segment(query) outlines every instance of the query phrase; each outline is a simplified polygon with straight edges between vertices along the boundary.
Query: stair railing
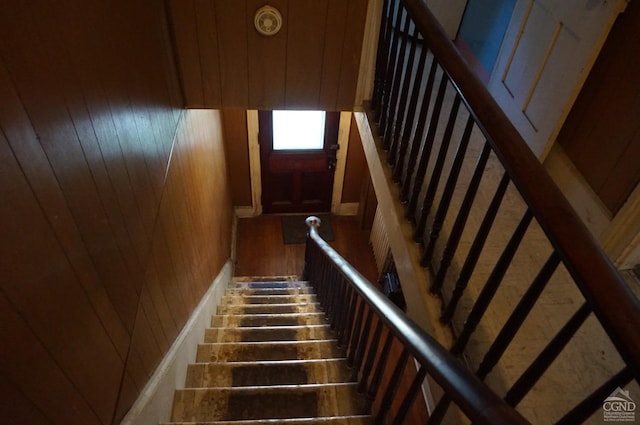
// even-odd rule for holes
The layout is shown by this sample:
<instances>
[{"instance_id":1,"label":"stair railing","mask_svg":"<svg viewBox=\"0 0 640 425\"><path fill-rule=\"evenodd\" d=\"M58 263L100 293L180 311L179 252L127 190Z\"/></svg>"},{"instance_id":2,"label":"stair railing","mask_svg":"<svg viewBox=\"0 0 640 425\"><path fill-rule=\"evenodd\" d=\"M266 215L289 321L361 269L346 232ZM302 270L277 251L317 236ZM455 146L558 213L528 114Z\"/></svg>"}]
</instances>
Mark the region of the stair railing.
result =
<instances>
[{"instance_id":1,"label":"stair railing","mask_svg":"<svg viewBox=\"0 0 640 425\"><path fill-rule=\"evenodd\" d=\"M414 224L414 240L422 245L422 265L430 267L433 272L431 291L441 297L444 306L441 321L449 324L458 313L463 296L469 296L467 286L481 254L509 188L515 188L524 202L525 207L513 232L476 298L449 352L456 356L462 355L495 296L528 230L537 223L550 245L550 254L504 324L476 371L476 376L483 380L498 363L531 311L557 269L563 265L585 300L508 391L504 399L511 406L516 406L529 392L593 313L620 355L624 364L621 369L565 414L557 423L578 424L590 417L613 391L640 377L640 304L620 275L483 84L473 73L429 10L425 0L385 0L379 38L373 96L371 106L380 141L395 180L399 184L400 201L405 204L407 218ZM460 240L468 225L469 211L476 206L476 195L491 158L496 158L502 171L467 253L460 251ZM468 149L473 135L479 132L484 140L484 146L478 150L471 178L463 187L461 202L454 212L450 210L453 194L460 189L460 172L463 162L473 154ZM446 393L431 416L430 423L438 423L446 412L450 400ZM464 257L456 278L451 270L452 260L456 254ZM461 136L454 136L458 120L465 124ZM448 216L451 224L446 235L441 232Z\"/></svg>"},{"instance_id":2,"label":"stair railing","mask_svg":"<svg viewBox=\"0 0 640 425\"><path fill-rule=\"evenodd\" d=\"M359 382L359 389L369 399L369 407L376 402L375 424L403 424L421 391L426 376L430 376L475 424L497 425L502 424L529 424L520 414L510 407L467 369L452 355L384 296L353 267L321 238L317 231L321 219L315 217L309 217L306 221L309 228L305 251L305 268L302 276L312 284L341 346L345 350L353 378ZM411 358L419 364L417 373L404 393L400 390L400 382ZM399 342L402 348L400 355L395 358L389 356L393 342ZM380 390L381 384L387 382L384 391ZM384 344L380 345L383 336Z\"/></svg>"}]
</instances>

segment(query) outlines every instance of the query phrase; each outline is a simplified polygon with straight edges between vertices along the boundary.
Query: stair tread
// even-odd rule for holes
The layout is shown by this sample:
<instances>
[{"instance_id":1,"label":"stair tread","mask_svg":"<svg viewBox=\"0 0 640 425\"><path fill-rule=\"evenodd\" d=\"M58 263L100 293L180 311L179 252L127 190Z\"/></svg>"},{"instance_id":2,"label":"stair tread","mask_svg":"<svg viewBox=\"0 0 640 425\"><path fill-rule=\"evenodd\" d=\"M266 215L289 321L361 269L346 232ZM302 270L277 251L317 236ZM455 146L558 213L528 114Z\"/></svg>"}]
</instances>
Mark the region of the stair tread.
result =
<instances>
[{"instance_id":1,"label":"stair tread","mask_svg":"<svg viewBox=\"0 0 640 425\"><path fill-rule=\"evenodd\" d=\"M309 286L305 287L283 288L252 288L230 287L226 288L225 294L232 295L241 295L245 294L256 295L286 295L309 294L316 294L313 288Z\"/></svg>"},{"instance_id":2,"label":"stair tread","mask_svg":"<svg viewBox=\"0 0 640 425\"><path fill-rule=\"evenodd\" d=\"M333 332L328 325L313 325L309 326L273 326L251 327L216 327L205 329L205 343L228 342L290 341L313 340L325 340L334 338Z\"/></svg>"},{"instance_id":3,"label":"stair tread","mask_svg":"<svg viewBox=\"0 0 640 425\"><path fill-rule=\"evenodd\" d=\"M334 383L330 384L320 384L216 388L175 390L173 420L240 420L274 418L329 417L336 415L356 415L365 413L365 398L357 393L357 383Z\"/></svg>"},{"instance_id":4,"label":"stair tread","mask_svg":"<svg viewBox=\"0 0 640 425\"><path fill-rule=\"evenodd\" d=\"M229 305L243 305L284 304L317 303L317 298L316 294L305 293L297 294L280 294L276 295L272 294L265 294L261 295L251 294L239 294L226 294L221 298L221 303Z\"/></svg>"},{"instance_id":5,"label":"stair tread","mask_svg":"<svg viewBox=\"0 0 640 425\"><path fill-rule=\"evenodd\" d=\"M329 359L290 360L262 361L224 362L199 363L190 364L187 370L187 375L185 387L192 388L229 387L272 385L290 385L336 383L341 382L352 382L351 376L352 372L344 358L331 358Z\"/></svg>"},{"instance_id":6,"label":"stair tread","mask_svg":"<svg viewBox=\"0 0 640 425\"><path fill-rule=\"evenodd\" d=\"M341 425L367 425L373 422L373 417L369 415L346 415L344 416L321 417L286 418L280 419L255 419L247 421L242 420L226 421L172 422L165 422L160 425L250 425L254 424L279 425L305 425L318 424Z\"/></svg>"},{"instance_id":7,"label":"stair tread","mask_svg":"<svg viewBox=\"0 0 640 425\"><path fill-rule=\"evenodd\" d=\"M244 314L225 314L213 316L211 320L212 327L227 327L234 326L238 327L265 326L289 326L309 324L326 324L327 322L324 312L309 312L307 313L298 313Z\"/></svg>"},{"instance_id":8,"label":"stair tread","mask_svg":"<svg viewBox=\"0 0 640 425\"><path fill-rule=\"evenodd\" d=\"M209 361L239 361L262 360L276 360L339 357L344 355L343 351L338 348L336 340L315 340L313 341L280 341L258 342L224 343L206 343L198 345L196 358L198 362Z\"/></svg>"}]
</instances>

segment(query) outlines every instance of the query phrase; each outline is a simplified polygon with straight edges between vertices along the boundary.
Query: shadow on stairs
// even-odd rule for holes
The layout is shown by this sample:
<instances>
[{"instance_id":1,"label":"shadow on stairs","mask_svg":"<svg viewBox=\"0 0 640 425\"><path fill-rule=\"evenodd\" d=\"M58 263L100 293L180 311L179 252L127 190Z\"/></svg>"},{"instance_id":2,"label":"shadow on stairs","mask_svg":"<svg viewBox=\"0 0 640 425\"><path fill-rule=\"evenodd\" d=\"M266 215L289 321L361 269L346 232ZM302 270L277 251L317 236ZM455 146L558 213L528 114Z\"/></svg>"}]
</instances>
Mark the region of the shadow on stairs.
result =
<instances>
[{"instance_id":1,"label":"shadow on stairs","mask_svg":"<svg viewBox=\"0 0 640 425\"><path fill-rule=\"evenodd\" d=\"M299 424L365 425L373 422L368 414L364 396L358 393L347 364L344 352L340 349L311 288L307 283L285 277L271 278L234 278L221 302L209 328L205 333L205 342L198 346L196 363L189 365L184 389L176 389L171 424Z\"/></svg>"}]
</instances>

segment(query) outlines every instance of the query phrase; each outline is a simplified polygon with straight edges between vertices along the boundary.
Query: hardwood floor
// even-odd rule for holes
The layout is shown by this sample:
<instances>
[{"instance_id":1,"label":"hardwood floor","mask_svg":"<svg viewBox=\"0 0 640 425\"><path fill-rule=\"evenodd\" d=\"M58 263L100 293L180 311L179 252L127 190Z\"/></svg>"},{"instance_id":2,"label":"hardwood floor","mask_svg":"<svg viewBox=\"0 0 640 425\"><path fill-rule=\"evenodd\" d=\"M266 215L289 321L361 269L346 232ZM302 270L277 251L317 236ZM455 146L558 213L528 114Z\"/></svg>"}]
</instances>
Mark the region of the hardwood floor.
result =
<instances>
[{"instance_id":1,"label":"hardwood floor","mask_svg":"<svg viewBox=\"0 0 640 425\"><path fill-rule=\"evenodd\" d=\"M284 244L282 234L281 215L263 215L255 218L243 218L238 220L238 228L235 272L235 276L256 276L301 275L304 265L304 244ZM348 261L365 277L371 282L375 284L377 279L377 270L372 250L368 242L368 235L359 229L358 224L355 217L333 216L331 218L335 240L329 243L334 249Z\"/></svg>"}]
</instances>

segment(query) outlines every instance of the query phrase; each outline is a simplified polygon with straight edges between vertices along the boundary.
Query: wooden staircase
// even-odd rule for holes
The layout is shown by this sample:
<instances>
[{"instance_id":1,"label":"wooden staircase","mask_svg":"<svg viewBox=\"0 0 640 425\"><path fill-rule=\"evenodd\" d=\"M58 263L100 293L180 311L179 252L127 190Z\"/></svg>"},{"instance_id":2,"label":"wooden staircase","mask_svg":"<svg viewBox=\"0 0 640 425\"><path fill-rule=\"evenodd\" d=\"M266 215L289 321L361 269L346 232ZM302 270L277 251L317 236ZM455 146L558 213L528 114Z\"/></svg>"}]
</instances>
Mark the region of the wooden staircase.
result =
<instances>
[{"instance_id":1,"label":"wooden staircase","mask_svg":"<svg viewBox=\"0 0 640 425\"><path fill-rule=\"evenodd\" d=\"M371 417L366 414L366 403L364 397L358 393L343 352L338 345L312 290L306 282L297 281L293 278L235 278L228 288L209 329L205 331L205 342L198 346L196 363L189 365L184 389L176 389L171 424L311 424L362 425L371 423Z\"/></svg>"}]
</instances>

